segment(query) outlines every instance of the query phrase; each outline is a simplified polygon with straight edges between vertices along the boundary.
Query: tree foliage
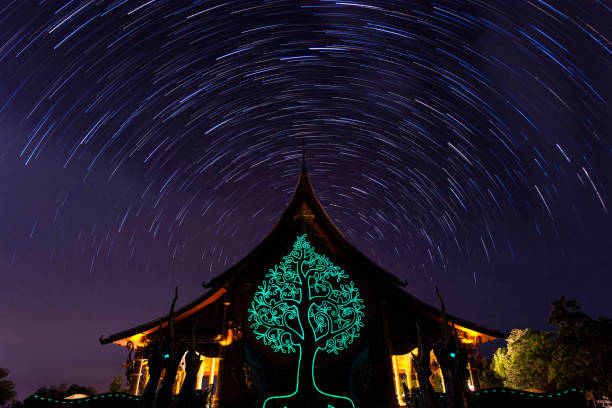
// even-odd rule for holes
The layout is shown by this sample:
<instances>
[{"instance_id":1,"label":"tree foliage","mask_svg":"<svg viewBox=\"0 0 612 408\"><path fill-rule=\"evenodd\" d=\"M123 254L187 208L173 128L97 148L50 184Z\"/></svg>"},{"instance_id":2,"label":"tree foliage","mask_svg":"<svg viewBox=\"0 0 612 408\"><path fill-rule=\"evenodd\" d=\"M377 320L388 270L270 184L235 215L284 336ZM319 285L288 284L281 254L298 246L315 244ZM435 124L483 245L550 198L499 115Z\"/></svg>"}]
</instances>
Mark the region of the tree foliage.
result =
<instances>
[{"instance_id":1,"label":"tree foliage","mask_svg":"<svg viewBox=\"0 0 612 408\"><path fill-rule=\"evenodd\" d=\"M495 352L492 363L493 371L502 379L505 386L510 388L521 389L532 388L545 389L549 382L551 368L550 364L554 350L554 341L552 333L534 331L530 329L513 329L507 340L507 348L500 348Z\"/></svg>"},{"instance_id":2,"label":"tree foliage","mask_svg":"<svg viewBox=\"0 0 612 408\"><path fill-rule=\"evenodd\" d=\"M486 388L503 387L504 385L503 379L496 373L492 367L493 365L493 356L487 360L487 362L480 373L480 385L482 388Z\"/></svg>"},{"instance_id":3,"label":"tree foliage","mask_svg":"<svg viewBox=\"0 0 612 408\"><path fill-rule=\"evenodd\" d=\"M109 392L121 392L122 390L122 376L120 375L115 376L112 381L109 385Z\"/></svg>"},{"instance_id":4,"label":"tree foliage","mask_svg":"<svg viewBox=\"0 0 612 408\"><path fill-rule=\"evenodd\" d=\"M610 373L612 369L612 319L601 317L597 319L593 319L583 312L575 301L562 298L551 303L553 306L547 323L557 327L556 349L551 362L552 374L558 386L563 387L577 386L587 390L591 390L600 395L612 396L612 377Z\"/></svg>"},{"instance_id":5,"label":"tree foliage","mask_svg":"<svg viewBox=\"0 0 612 408\"><path fill-rule=\"evenodd\" d=\"M612 378L610 374L612 367L612 320L607 318L593 319L582 311L576 302L563 297L551 303L552 308L547 322L557 329L553 332L539 332L529 329L513 329L507 340L507 348L498 348L489 367L503 382L505 386L520 389L532 388L545 389L577 387L594 392L598 395L612 395Z\"/></svg>"},{"instance_id":6,"label":"tree foliage","mask_svg":"<svg viewBox=\"0 0 612 408\"><path fill-rule=\"evenodd\" d=\"M12 401L16 397L16 393L14 389L15 384L11 381L7 379L9 374L9 370L4 368L0 368L0 407Z\"/></svg>"}]
</instances>

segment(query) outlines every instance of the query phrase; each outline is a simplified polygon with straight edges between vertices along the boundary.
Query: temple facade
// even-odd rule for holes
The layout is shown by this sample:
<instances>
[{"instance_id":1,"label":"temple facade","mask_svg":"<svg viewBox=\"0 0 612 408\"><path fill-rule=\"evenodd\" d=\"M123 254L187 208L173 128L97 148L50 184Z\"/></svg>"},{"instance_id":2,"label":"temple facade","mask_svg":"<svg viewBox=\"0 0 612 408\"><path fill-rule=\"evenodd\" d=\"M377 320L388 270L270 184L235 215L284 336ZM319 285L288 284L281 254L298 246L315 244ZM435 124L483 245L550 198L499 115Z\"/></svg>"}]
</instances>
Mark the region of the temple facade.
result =
<instances>
[{"instance_id":1,"label":"temple facade","mask_svg":"<svg viewBox=\"0 0 612 408\"><path fill-rule=\"evenodd\" d=\"M178 394L184 385L210 391L210 405L222 407L281 407L304 406L389 407L406 405L406 396L419 385L413 362L417 349L417 324L422 339L431 342L437 339L446 320L442 318L440 310L415 298L404 290L405 283L376 265L350 244L327 215L316 196L304 164L295 191L277 225L256 248L240 261L205 285L206 292L200 297L168 315L100 339L102 344L112 343L130 349L127 372L131 393L141 395L151 376L151 355L170 334L179 346L181 358L175 374L173 368L153 376L155 382L171 376L174 380L172 393ZM504 336L500 332L448 315L448 324L453 326L461 346L467 353L468 382L472 390L480 387L478 374L482 364L479 348L480 344ZM436 391L444 392L444 382L432 350L430 381ZM189 380L185 354L191 346L199 361L195 380Z\"/></svg>"}]
</instances>

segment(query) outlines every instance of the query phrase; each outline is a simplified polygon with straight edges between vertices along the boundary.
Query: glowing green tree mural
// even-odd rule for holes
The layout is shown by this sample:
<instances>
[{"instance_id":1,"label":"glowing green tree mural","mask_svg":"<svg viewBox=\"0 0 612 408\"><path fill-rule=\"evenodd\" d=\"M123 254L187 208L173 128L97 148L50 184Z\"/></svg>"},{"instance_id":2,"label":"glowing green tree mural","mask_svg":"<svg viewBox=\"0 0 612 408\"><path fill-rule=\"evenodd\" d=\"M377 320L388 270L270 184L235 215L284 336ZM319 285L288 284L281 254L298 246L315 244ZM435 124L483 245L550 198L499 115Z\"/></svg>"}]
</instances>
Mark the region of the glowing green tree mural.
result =
<instances>
[{"instance_id":1,"label":"glowing green tree mural","mask_svg":"<svg viewBox=\"0 0 612 408\"><path fill-rule=\"evenodd\" d=\"M289 255L284 256L282 262L269 271L261 286L258 286L249 310L249 320L255 336L277 353L299 353L295 391L290 394L270 397L264 401L264 408L273 400L283 400L279 406L298 406L307 401L313 406L333 407L337 405L354 405L350 398L326 393L317 387L315 379L315 365L317 354L323 352L338 354L359 337L359 331L363 327L364 305L357 288L344 270L334 264L325 256L317 253L303 234L297 238Z\"/></svg>"}]
</instances>

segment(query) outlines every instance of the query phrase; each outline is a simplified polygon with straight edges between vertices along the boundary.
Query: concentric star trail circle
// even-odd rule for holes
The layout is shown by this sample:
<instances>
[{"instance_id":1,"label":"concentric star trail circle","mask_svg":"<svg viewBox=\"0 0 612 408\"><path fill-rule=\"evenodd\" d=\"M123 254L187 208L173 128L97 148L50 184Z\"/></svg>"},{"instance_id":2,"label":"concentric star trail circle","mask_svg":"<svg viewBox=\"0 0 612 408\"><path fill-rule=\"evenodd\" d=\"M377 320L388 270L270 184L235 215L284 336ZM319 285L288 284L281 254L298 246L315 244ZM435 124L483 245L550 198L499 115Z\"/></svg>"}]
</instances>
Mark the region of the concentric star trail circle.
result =
<instances>
[{"instance_id":1,"label":"concentric star trail circle","mask_svg":"<svg viewBox=\"0 0 612 408\"><path fill-rule=\"evenodd\" d=\"M36 239L36 235L59 237L47 249L49 256L65 260L67 247L78 246L91 274L112 257L145 266L147 239L164 241L174 272L203 270L203 277L219 272L253 247L273 224L289 198L299 169L301 139L306 141L310 171L321 200L342 231L368 255L400 276L460 274L476 283L480 273L454 267L457 259L509 262L515 257L516 229L528 240L567 238L587 211L607 220L610 181L611 11L609 2L481 1L182 1L15 1L5 2L0 11L0 116L3 161L22 168L44 168L58 175L46 202L15 234L23 239ZM104 207L86 209L86 204L103 191ZM19 250L6 251L19 263Z\"/></svg>"}]
</instances>

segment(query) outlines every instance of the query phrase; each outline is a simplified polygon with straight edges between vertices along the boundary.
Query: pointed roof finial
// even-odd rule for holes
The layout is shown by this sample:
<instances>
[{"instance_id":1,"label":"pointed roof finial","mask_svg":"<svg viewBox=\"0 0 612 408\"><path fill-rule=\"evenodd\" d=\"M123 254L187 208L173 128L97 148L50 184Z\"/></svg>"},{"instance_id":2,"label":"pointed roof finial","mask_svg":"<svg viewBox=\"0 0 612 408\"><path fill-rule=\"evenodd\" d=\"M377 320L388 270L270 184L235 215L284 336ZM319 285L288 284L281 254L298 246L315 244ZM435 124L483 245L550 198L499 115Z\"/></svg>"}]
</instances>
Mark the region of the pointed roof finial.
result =
<instances>
[{"instance_id":1,"label":"pointed roof finial","mask_svg":"<svg viewBox=\"0 0 612 408\"><path fill-rule=\"evenodd\" d=\"M300 171L300 177L298 178L298 182L294 189L298 190L305 191L310 191L314 196L314 191L312 191L312 184L310 184L310 177L308 177L308 170L306 167L306 138L302 135L302 168Z\"/></svg>"},{"instance_id":2,"label":"pointed roof finial","mask_svg":"<svg viewBox=\"0 0 612 408\"><path fill-rule=\"evenodd\" d=\"M302 161L300 174L296 188L296 192L298 188L305 191L308 190L313 190L310 182L306 165L306 153L305 142L305 138L302 134Z\"/></svg>"},{"instance_id":3,"label":"pointed roof finial","mask_svg":"<svg viewBox=\"0 0 612 408\"><path fill-rule=\"evenodd\" d=\"M305 172L306 170L306 156L305 141L305 137L306 136L302 135L302 172Z\"/></svg>"}]
</instances>

